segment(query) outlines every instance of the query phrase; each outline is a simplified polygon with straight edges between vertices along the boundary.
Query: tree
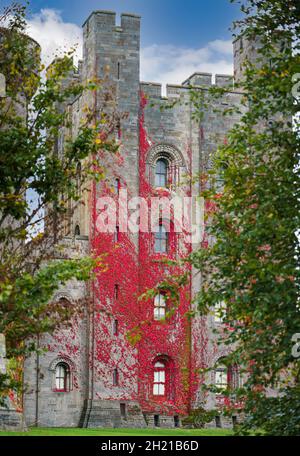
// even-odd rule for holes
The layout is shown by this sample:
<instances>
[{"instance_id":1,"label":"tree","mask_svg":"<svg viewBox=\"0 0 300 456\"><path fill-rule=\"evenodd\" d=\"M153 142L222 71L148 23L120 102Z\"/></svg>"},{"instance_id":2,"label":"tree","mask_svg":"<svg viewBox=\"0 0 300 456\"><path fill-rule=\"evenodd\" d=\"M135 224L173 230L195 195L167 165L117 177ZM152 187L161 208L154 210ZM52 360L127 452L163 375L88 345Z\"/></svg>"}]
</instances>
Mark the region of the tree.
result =
<instances>
[{"instance_id":1,"label":"tree","mask_svg":"<svg viewBox=\"0 0 300 456\"><path fill-rule=\"evenodd\" d=\"M71 100L102 88L111 107L110 88L105 86L105 81L94 80L79 82L70 76L74 73L73 50L53 62L45 75L45 69L40 62L40 46L26 35L26 7L19 4L14 4L4 10L0 20L0 69L6 80L6 96L0 99L0 301L0 333L5 333L8 357L25 355L35 348L33 335L51 332L60 325L68 324L74 313L82 309L82 305L64 305L53 302L53 293L68 279L89 280L94 269L101 270L102 260L88 257L50 261L63 234L61 226L72 200L72 210L79 204L78 185L87 192L92 179L103 179L104 171L98 156L99 148L106 153L115 153L119 147L108 137L115 125L116 113L110 108L110 115L104 115L105 105L97 113L87 107L84 118L75 136L64 137L64 152L60 153L56 145L71 124L64 106ZM10 386L15 386L6 375L0 375L0 391L7 391ZM81 169L78 184L78 163Z\"/></svg>"},{"instance_id":2,"label":"tree","mask_svg":"<svg viewBox=\"0 0 300 456\"><path fill-rule=\"evenodd\" d=\"M238 124L229 132L227 143L217 149L210 187L202 195L213 202L215 209L207 222L207 232L214 240L209 246L193 253L189 260L202 274L203 286L197 298L199 310L203 315L220 302L225 302L227 307L224 323L225 343L232 347L232 352L225 362L239 364L246 377L245 383L237 393L246 416L244 423L238 430L242 435L254 429L272 435L300 435L300 385L299 381L300 369L299 359L293 356L293 336L300 331L299 296L299 240L297 236L300 209L299 154L300 129L299 116L299 88L300 56L299 52L300 16L299 2L283 0L248 0L240 4L245 17L234 24L239 36L260 43L257 62L245 61L243 86L245 102L248 108ZM217 177L223 182L222 191L218 194L214 182ZM278 393L269 394L274 388Z\"/></svg>"}]
</instances>

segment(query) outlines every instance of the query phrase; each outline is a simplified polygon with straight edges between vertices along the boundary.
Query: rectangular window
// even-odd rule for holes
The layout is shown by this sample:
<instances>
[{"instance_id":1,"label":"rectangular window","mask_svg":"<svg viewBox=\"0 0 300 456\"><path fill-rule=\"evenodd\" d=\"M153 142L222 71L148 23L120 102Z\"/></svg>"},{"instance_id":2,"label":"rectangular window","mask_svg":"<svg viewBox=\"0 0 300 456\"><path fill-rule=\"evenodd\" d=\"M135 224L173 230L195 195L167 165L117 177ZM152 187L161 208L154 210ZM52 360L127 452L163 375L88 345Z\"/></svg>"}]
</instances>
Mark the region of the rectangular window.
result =
<instances>
[{"instance_id":1,"label":"rectangular window","mask_svg":"<svg viewBox=\"0 0 300 456\"><path fill-rule=\"evenodd\" d=\"M215 385L219 388L226 389L228 385L228 376L227 369L226 367L222 367L215 370Z\"/></svg>"},{"instance_id":2,"label":"rectangular window","mask_svg":"<svg viewBox=\"0 0 300 456\"><path fill-rule=\"evenodd\" d=\"M115 284L114 289L114 300L117 301L119 297L119 285L117 284Z\"/></svg>"},{"instance_id":3,"label":"rectangular window","mask_svg":"<svg viewBox=\"0 0 300 456\"><path fill-rule=\"evenodd\" d=\"M168 233L164 225L160 224L156 229L157 230L154 235L155 240L155 244L154 247L155 253L167 253L168 249Z\"/></svg>"},{"instance_id":4,"label":"rectangular window","mask_svg":"<svg viewBox=\"0 0 300 456\"><path fill-rule=\"evenodd\" d=\"M165 319L166 315L166 302L164 296L165 295L159 294L155 296L154 303L154 320L158 321L163 320Z\"/></svg>"},{"instance_id":5,"label":"rectangular window","mask_svg":"<svg viewBox=\"0 0 300 456\"><path fill-rule=\"evenodd\" d=\"M159 396L160 395L164 396L165 394L165 386L164 384L160 384L156 383L158 384L155 383L153 386L153 395Z\"/></svg>"}]
</instances>

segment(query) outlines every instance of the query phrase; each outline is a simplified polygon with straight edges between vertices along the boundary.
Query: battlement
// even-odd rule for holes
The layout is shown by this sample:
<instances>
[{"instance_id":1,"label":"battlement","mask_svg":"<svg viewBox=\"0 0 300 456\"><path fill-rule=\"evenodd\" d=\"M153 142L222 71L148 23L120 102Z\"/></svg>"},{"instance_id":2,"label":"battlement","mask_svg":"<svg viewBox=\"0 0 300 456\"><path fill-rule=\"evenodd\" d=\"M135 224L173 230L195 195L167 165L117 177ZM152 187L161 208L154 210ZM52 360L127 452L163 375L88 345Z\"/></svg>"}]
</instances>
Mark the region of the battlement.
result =
<instances>
[{"instance_id":1,"label":"battlement","mask_svg":"<svg viewBox=\"0 0 300 456\"><path fill-rule=\"evenodd\" d=\"M184 86L197 85L205 86L209 86L212 85L212 73L198 72L197 72L193 74L181 84Z\"/></svg>"},{"instance_id":2,"label":"battlement","mask_svg":"<svg viewBox=\"0 0 300 456\"><path fill-rule=\"evenodd\" d=\"M212 73L198 72L197 72L192 75L186 80L181 84L184 86L211 86L213 85L221 87L227 87L229 88L233 87L233 76L231 75L217 74L215 76L215 81L213 84L213 77Z\"/></svg>"},{"instance_id":3,"label":"battlement","mask_svg":"<svg viewBox=\"0 0 300 456\"><path fill-rule=\"evenodd\" d=\"M148 96L151 98L177 98L184 92L190 88L190 86L201 87L211 87L211 86L228 88L233 90L233 84L234 80L232 75L216 74L215 77L215 81L213 84L213 77L212 73L195 73L191 76L181 84L166 84L166 96L162 96L162 84L153 82L141 82L140 85L141 90Z\"/></svg>"},{"instance_id":4,"label":"battlement","mask_svg":"<svg viewBox=\"0 0 300 456\"><path fill-rule=\"evenodd\" d=\"M130 13L122 13L121 16L120 25L117 25L116 17L116 13L112 11L96 10L91 13L82 26L83 28L88 30L91 20L95 20L94 21L98 28L102 28L104 30L119 31L117 32L128 31L135 31L135 32L139 30L141 17L138 15Z\"/></svg>"}]
</instances>

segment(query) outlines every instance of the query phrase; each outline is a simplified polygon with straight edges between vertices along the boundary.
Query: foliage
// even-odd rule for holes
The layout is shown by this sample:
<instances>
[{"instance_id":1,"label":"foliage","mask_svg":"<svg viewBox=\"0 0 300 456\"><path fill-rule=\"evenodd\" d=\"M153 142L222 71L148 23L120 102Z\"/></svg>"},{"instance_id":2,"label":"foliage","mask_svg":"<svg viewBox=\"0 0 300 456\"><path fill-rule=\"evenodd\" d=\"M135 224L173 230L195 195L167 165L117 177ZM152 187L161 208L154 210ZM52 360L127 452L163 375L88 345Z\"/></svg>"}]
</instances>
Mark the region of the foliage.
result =
<instances>
[{"instance_id":1,"label":"foliage","mask_svg":"<svg viewBox=\"0 0 300 456\"><path fill-rule=\"evenodd\" d=\"M0 330L6 337L8 358L35 350L34 335L51 332L61 325L67 324L81 307L82 303L55 303L51 301L56 290L67 281L74 278L88 281L95 266L100 272L102 265L101 258L77 258L49 261L54 257L64 258L57 246L64 233L63 229L66 217L70 219L76 207L81 203L78 188L87 193L91 178L98 181L104 177L104 170L97 156L100 149L107 153L115 153L119 147L109 136L114 128L116 113L111 109L111 117L104 115L104 105L97 113L91 108L85 107L85 116L75 132L71 131L72 121L66 107L76 99L91 96L101 86L108 102L110 102L110 88L105 86L105 82L96 79L80 82L73 63L73 50L54 60L47 72L40 60L40 46L26 35L26 6L14 3L5 9L0 17L0 68L6 79L6 97L0 99ZM0 390L7 390L7 377L0 381ZM78 175L78 164L82 169ZM59 144L63 144L63 153Z\"/></svg>"},{"instance_id":2,"label":"foliage","mask_svg":"<svg viewBox=\"0 0 300 456\"><path fill-rule=\"evenodd\" d=\"M211 241L207 249L202 248L191 255L190 262L202 272L203 286L197 298L199 310L204 315L218 303L225 302L227 309L220 341L232 347L232 353L226 359L227 364L238 363L247 380L238 393L238 398L243 401L247 419L238 432L245 433L254 428L271 435L299 435L299 381L300 367L299 362L292 354L292 336L300 331L299 303L299 241L296 234L299 227L299 140L299 97L294 96L295 75L300 71L299 37L300 27L300 16L299 5L294 1L250 0L241 4L246 17L234 25L240 37L254 41L259 48L257 61L246 60L242 84L244 92L244 103L248 109L239 122L229 133L225 144L219 148L216 154L214 169L203 196L213 202L215 209L207 221L207 231ZM223 182L221 194L214 184L217 178ZM280 394L268 394L275 388Z\"/></svg>"},{"instance_id":3,"label":"foliage","mask_svg":"<svg viewBox=\"0 0 300 456\"><path fill-rule=\"evenodd\" d=\"M182 420L183 427L184 426L186 426L196 428L203 428L205 424L210 422L214 420L215 416L219 413L214 410L206 410L206 409L202 407L198 407L198 408L191 410L190 414Z\"/></svg>"}]
</instances>

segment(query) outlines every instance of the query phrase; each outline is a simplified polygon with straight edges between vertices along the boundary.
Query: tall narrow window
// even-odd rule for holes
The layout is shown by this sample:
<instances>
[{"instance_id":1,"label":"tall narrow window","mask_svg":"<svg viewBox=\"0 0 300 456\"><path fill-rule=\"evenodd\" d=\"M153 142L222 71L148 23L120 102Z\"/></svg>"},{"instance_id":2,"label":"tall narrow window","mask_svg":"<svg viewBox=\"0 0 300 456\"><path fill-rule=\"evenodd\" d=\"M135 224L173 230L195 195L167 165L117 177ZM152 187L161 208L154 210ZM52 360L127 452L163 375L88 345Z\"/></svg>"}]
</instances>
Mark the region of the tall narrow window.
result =
<instances>
[{"instance_id":1,"label":"tall narrow window","mask_svg":"<svg viewBox=\"0 0 300 456\"><path fill-rule=\"evenodd\" d=\"M74 232L75 236L80 236L80 229L79 225L76 225L75 227L75 231Z\"/></svg>"},{"instance_id":2,"label":"tall narrow window","mask_svg":"<svg viewBox=\"0 0 300 456\"><path fill-rule=\"evenodd\" d=\"M115 129L115 137L116 141L119 141L121 138L121 126L120 121L117 121Z\"/></svg>"},{"instance_id":3,"label":"tall narrow window","mask_svg":"<svg viewBox=\"0 0 300 456\"><path fill-rule=\"evenodd\" d=\"M155 176L155 186L158 187L166 187L167 183L168 168L168 164L167 160L163 159L158 159L156 163Z\"/></svg>"},{"instance_id":4,"label":"tall narrow window","mask_svg":"<svg viewBox=\"0 0 300 456\"><path fill-rule=\"evenodd\" d=\"M165 365L163 362L159 361L155 363L154 368L154 372L153 391L153 395L158 396L164 396L165 394L166 378L166 372Z\"/></svg>"},{"instance_id":5,"label":"tall narrow window","mask_svg":"<svg viewBox=\"0 0 300 456\"><path fill-rule=\"evenodd\" d=\"M222 364L220 364L215 371L215 385L220 389L226 389L228 385L228 371L226 366Z\"/></svg>"},{"instance_id":6,"label":"tall narrow window","mask_svg":"<svg viewBox=\"0 0 300 456\"><path fill-rule=\"evenodd\" d=\"M119 242L119 226L117 226L115 227L114 236L114 240L115 244L117 242Z\"/></svg>"},{"instance_id":7,"label":"tall narrow window","mask_svg":"<svg viewBox=\"0 0 300 456\"><path fill-rule=\"evenodd\" d=\"M55 387L56 391L66 392L68 390L69 374L69 369L67 365L63 363L58 363L55 369Z\"/></svg>"},{"instance_id":8,"label":"tall narrow window","mask_svg":"<svg viewBox=\"0 0 300 456\"><path fill-rule=\"evenodd\" d=\"M240 388L242 385L242 380L239 369L237 364L234 364L230 366L228 370L228 381L229 383L231 388L234 389Z\"/></svg>"},{"instance_id":9,"label":"tall narrow window","mask_svg":"<svg viewBox=\"0 0 300 456\"><path fill-rule=\"evenodd\" d=\"M118 320L114 320L113 323L113 335L117 336L118 334Z\"/></svg>"},{"instance_id":10,"label":"tall narrow window","mask_svg":"<svg viewBox=\"0 0 300 456\"><path fill-rule=\"evenodd\" d=\"M120 285L116 284L114 286L114 300L117 301L119 297L119 286Z\"/></svg>"},{"instance_id":11,"label":"tall narrow window","mask_svg":"<svg viewBox=\"0 0 300 456\"><path fill-rule=\"evenodd\" d=\"M160 224L156 229L156 231L154 235L155 237L155 243L154 247L155 253L166 253L168 249L168 234L164 225Z\"/></svg>"},{"instance_id":12,"label":"tall narrow window","mask_svg":"<svg viewBox=\"0 0 300 456\"><path fill-rule=\"evenodd\" d=\"M76 195L79 196L80 196L81 192L81 183L82 169L80 161L77 165L76 170Z\"/></svg>"},{"instance_id":13,"label":"tall narrow window","mask_svg":"<svg viewBox=\"0 0 300 456\"><path fill-rule=\"evenodd\" d=\"M116 367L113 371L113 386L118 386L119 384L119 379L118 370Z\"/></svg>"},{"instance_id":14,"label":"tall narrow window","mask_svg":"<svg viewBox=\"0 0 300 456\"><path fill-rule=\"evenodd\" d=\"M166 303L164 295L160 294L159 294L155 296L154 301L154 319L158 321L160 320L164 320L166 315Z\"/></svg>"},{"instance_id":15,"label":"tall narrow window","mask_svg":"<svg viewBox=\"0 0 300 456\"><path fill-rule=\"evenodd\" d=\"M118 62L117 65L117 78L119 81L120 77L120 62Z\"/></svg>"},{"instance_id":16,"label":"tall narrow window","mask_svg":"<svg viewBox=\"0 0 300 456\"><path fill-rule=\"evenodd\" d=\"M114 191L116 195L119 195L120 189L120 180L119 178L115 178L114 183Z\"/></svg>"}]
</instances>

